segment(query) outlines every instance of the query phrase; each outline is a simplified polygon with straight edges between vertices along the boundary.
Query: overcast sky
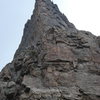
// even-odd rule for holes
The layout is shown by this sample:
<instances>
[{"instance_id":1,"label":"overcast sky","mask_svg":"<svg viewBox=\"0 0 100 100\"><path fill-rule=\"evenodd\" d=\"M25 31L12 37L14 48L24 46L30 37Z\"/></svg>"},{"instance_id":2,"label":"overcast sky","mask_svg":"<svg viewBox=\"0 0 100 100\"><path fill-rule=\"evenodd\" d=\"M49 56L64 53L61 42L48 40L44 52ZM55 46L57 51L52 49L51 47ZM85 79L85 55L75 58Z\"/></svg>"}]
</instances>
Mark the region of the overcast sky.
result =
<instances>
[{"instance_id":1,"label":"overcast sky","mask_svg":"<svg viewBox=\"0 0 100 100\"><path fill-rule=\"evenodd\" d=\"M14 54L16 50L17 49L22 37L24 25L26 23L27 19L29 19L33 11L34 5L34 0L0 0L0 70L8 63L13 59ZM65 14L69 20L70 22L74 23L75 27L81 30L85 30L89 31L98 36L99 34L100 36L100 27L99 29L100 23L100 0L53 0L54 3L57 3L59 8L60 8L61 12Z\"/></svg>"}]
</instances>

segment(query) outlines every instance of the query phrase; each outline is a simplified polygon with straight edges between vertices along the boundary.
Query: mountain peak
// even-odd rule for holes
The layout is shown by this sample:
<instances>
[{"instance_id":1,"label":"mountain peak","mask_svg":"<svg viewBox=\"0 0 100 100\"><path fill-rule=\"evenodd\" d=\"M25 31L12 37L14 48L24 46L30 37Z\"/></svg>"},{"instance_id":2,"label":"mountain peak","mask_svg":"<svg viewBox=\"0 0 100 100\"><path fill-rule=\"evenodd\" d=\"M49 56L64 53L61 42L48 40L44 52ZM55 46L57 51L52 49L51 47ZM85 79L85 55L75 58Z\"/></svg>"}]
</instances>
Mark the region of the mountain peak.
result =
<instances>
[{"instance_id":1,"label":"mountain peak","mask_svg":"<svg viewBox=\"0 0 100 100\"><path fill-rule=\"evenodd\" d=\"M1 72L0 75L0 100L100 100L100 37L95 37L92 33L85 31L81 31L77 29L76 28L72 23L70 23L66 16L60 12L56 4L54 4L49 0L36 0L35 7L33 14L30 19L29 19L25 25L24 31L23 35L22 40L17 51L16 52L13 61L5 66Z\"/></svg>"},{"instance_id":2,"label":"mountain peak","mask_svg":"<svg viewBox=\"0 0 100 100\"><path fill-rule=\"evenodd\" d=\"M42 37L42 35L43 35L51 28L56 28L54 29L58 28L65 31L77 31L74 25L68 21L68 20L65 15L60 12L58 7L57 5L52 3L51 0L36 0L35 7L33 14L30 20L29 19L25 26L23 37L20 45L15 55L15 56L20 53L20 51L25 49L26 48L32 45L36 45L38 39L36 39Z\"/></svg>"}]
</instances>

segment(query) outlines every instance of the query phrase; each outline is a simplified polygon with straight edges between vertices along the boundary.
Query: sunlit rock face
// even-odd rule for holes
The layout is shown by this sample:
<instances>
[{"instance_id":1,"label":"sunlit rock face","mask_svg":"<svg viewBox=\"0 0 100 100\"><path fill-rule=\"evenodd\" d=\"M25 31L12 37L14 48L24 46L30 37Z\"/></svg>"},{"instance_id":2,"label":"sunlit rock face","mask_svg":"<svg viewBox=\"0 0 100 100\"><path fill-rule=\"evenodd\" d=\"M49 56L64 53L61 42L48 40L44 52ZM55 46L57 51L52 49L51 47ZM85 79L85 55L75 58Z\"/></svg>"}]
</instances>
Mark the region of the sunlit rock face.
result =
<instances>
[{"instance_id":1,"label":"sunlit rock face","mask_svg":"<svg viewBox=\"0 0 100 100\"><path fill-rule=\"evenodd\" d=\"M92 33L85 31L81 31L75 28L73 24L69 22L65 15L60 12L56 4L54 4L49 0L36 0L35 8L30 20L29 19L25 25L24 32L21 43L20 43L19 47L16 52L14 58L12 62L6 65L3 69L0 74L0 100L100 100L100 37L95 37Z\"/></svg>"}]
</instances>

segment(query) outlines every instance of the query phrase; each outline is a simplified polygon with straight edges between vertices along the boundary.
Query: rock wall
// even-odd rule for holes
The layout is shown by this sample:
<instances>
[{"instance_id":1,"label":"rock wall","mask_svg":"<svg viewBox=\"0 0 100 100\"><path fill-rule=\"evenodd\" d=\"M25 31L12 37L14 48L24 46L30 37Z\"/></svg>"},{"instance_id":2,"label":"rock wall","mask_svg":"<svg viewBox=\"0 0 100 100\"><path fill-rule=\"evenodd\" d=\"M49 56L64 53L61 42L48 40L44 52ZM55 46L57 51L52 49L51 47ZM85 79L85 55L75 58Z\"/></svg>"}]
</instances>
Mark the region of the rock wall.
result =
<instances>
[{"instance_id":1,"label":"rock wall","mask_svg":"<svg viewBox=\"0 0 100 100\"><path fill-rule=\"evenodd\" d=\"M54 4L49 0L36 0L35 8L30 20L25 24L24 32L21 43L18 49L15 54L14 58L12 62L6 65L0 73L0 100L100 100L100 37L95 37L92 33L85 31L81 31L77 29L76 28L73 24L69 22L65 15L60 12L56 4Z\"/></svg>"}]
</instances>

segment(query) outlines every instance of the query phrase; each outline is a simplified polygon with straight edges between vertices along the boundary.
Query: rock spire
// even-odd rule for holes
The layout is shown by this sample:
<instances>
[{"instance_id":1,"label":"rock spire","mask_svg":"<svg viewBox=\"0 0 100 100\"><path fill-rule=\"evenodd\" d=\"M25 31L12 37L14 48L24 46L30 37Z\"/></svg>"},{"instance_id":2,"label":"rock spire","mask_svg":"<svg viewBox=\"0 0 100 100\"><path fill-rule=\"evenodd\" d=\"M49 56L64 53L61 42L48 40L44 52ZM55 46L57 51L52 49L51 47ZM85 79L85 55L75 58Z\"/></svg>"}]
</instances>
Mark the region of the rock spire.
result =
<instances>
[{"instance_id":1,"label":"rock spire","mask_svg":"<svg viewBox=\"0 0 100 100\"><path fill-rule=\"evenodd\" d=\"M12 62L6 65L0 73L0 96L0 100L100 100L100 37L96 37L91 33L87 31L81 31L77 29L76 28L67 18L65 15L60 12L56 4L55 4L49 0L36 0L35 7L33 14L30 19L29 19L25 25L24 31L21 43L20 43L19 47L16 52L14 58Z\"/></svg>"}]
</instances>

